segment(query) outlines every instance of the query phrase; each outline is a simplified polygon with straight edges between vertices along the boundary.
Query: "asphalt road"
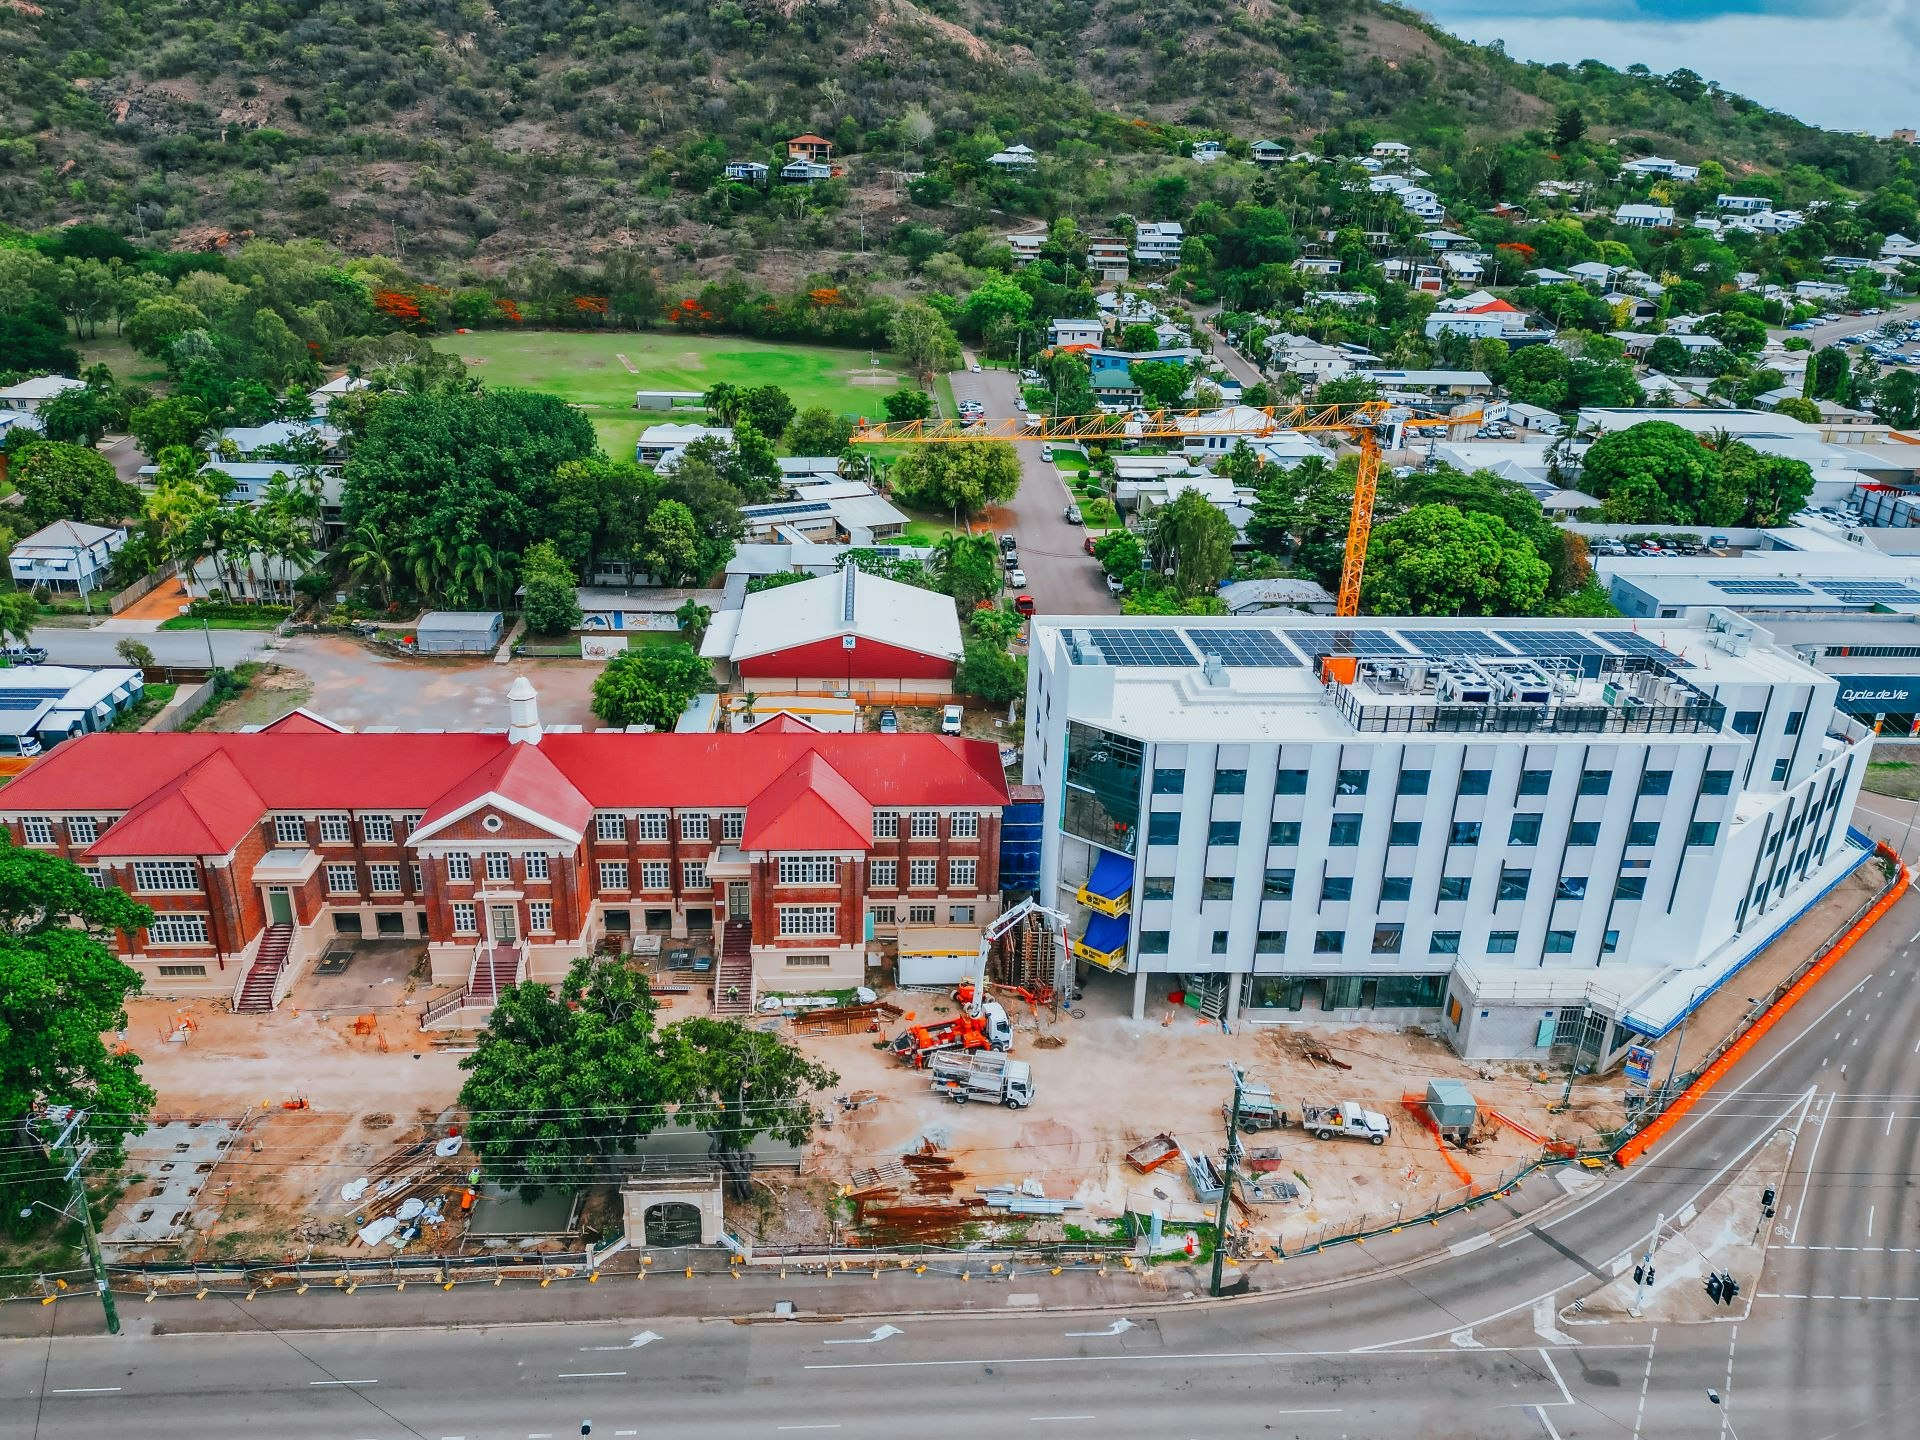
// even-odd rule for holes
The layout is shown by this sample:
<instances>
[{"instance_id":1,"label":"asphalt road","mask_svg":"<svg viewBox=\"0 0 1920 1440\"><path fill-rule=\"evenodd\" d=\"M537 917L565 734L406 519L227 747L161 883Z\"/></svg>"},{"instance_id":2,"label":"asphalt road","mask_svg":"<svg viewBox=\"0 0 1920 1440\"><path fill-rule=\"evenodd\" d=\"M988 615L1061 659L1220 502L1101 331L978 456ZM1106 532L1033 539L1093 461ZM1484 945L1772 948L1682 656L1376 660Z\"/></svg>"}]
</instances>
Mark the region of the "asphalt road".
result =
<instances>
[{"instance_id":1,"label":"asphalt road","mask_svg":"<svg viewBox=\"0 0 1920 1440\"><path fill-rule=\"evenodd\" d=\"M1338 1287L1222 1304L1079 1316L1006 1308L996 1313L806 1324L654 1319L632 1323L55 1339L47 1331L0 1345L0 1437L280 1435L328 1440L421 1436L436 1440L556 1440L591 1420L594 1435L772 1437L791 1433L1120 1437L1365 1436L1802 1440L1907 1436L1920 1393L1912 1326L1920 1314L1920 1219L1911 1182L1920 1135L1920 988L1914 985L1920 899L1908 898L1646 1159L1542 1220L1494 1238L1504 1206L1485 1206L1486 1232L1457 1241L1433 1263ZM1658 1214L1705 1207L1771 1134L1797 1130L1763 1276L1743 1276L1747 1304L1694 1323L1583 1323L1564 1309L1632 1261ZM81 1325L84 1311L64 1302L43 1312L47 1327ZM212 1300L265 1325L285 1311Z\"/></svg>"},{"instance_id":2,"label":"asphalt road","mask_svg":"<svg viewBox=\"0 0 1920 1440\"><path fill-rule=\"evenodd\" d=\"M115 648L122 639L134 638L152 650L158 664L203 667L208 664L210 636L214 657L224 667L261 655L271 632L228 630L162 631L132 634L122 632L43 625L33 631L33 642L47 649L51 663L93 666L120 664Z\"/></svg>"},{"instance_id":3,"label":"asphalt road","mask_svg":"<svg viewBox=\"0 0 1920 1440\"><path fill-rule=\"evenodd\" d=\"M1813 330L1793 331L1783 327L1773 327L1768 331L1771 336L1782 339L1797 335L1809 339L1816 350L1826 348L1840 339L1853 335L1872 333L1890 321L1903 321L1920 316L1920 303L1909 303L1902 305L1887 307L1882 314L1875 316L1842 316Z\"/></svg>"},{"instance_id":4,"label":"asphalt road","mask_svg":"<svg viewBox=\"0 0 1920 1440\"><path fill-rule=\"evenodd\" d=\"M1070 498L1051 463L1040 459L1040 442L1015 441L1022 467L1021 488L1006 508L1012 517L1021 564L1028 579L1024 591L1035 598L1037 613L1044 615L1118 614L1119 603L1106 592L1102 568L1084 551L1085 528L1067 523L1063 512ZM1017 377L1004 369L978 372L961 371L950 374L956 400L979 399L988 419L1008 418L1020 413Z\"/></svg>"}]
</instances>

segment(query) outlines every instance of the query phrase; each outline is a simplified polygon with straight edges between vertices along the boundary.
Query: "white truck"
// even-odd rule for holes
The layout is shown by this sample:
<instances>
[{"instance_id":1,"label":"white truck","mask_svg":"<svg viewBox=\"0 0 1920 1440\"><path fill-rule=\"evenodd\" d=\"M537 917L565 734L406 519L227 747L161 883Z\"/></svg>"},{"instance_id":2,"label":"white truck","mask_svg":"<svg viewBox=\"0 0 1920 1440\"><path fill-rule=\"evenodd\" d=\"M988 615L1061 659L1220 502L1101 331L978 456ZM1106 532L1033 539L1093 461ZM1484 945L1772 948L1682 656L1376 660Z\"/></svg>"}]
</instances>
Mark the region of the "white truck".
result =
<instances>
[{"instance_id":1,"label":"white truck","mask_svg":"<svg viewBox=\"0 0 1920 1440\"><path fill-rule=\"evenodd\" d=\"M1382 1145L1392 1130L1386 1117L1352 1100L1316 1105L1302 1101L1300 1127L1322 1140L1338 1137L1365 1139L1376 1145Z\"/></svg>"},{"instance_id":2,"label":"white truck","mask_svg":"<svg viewBox=\"0 0 1920 1440\"><path fill-rule=\"evenodd\" d=\"M1001 1104L1010 1109L1024 1108L1032 1103L1034 1090L1029 1064L996 1051L935 1053L931 1062L931 1088L959 1105L973 1101Z\"/></svg>"}]
</instances>

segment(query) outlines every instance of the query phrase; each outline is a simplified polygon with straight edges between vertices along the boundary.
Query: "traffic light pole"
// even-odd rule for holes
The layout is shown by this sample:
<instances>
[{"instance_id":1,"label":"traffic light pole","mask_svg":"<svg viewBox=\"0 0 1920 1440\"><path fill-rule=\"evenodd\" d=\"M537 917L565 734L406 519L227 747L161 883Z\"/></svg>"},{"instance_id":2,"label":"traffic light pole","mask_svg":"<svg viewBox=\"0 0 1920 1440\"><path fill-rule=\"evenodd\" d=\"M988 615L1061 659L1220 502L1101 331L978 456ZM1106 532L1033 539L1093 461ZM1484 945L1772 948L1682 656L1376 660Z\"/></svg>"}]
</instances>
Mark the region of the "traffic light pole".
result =
<instances>
[{"instance_id":1,"label":"traffic light pole","mask_svg":"<svg viewBox=\"0 0 1920 1440\"><path fill-rule=\"evenodd\" d=\"M1658 1242L1660 1232L1664 1225L1664 1212L1657 1216L1656 1224L1649 1238L1641 1263L1635 1267L1636 1291L1630 1314L1636 1318L1640 1315L1647 1290L1654 1278L1653 1254Z\"/></svg>"},{"instance_id":2,"label":"traffic light pole","mask_svg":"<svg viewBox=\"0 0 1920 1440\"><path fill-rule=\"evenodd\" d=\"M1216 1243L1213 1259L1209 1294L1216 1298L1221 1295L1237 1144L1237 1125L1242 1096L1243 1076L1238 1066L1231 1066L1235 1084L1228 1116L1223 1187L1216 1215Z\"/></svg>"}]
</instances>

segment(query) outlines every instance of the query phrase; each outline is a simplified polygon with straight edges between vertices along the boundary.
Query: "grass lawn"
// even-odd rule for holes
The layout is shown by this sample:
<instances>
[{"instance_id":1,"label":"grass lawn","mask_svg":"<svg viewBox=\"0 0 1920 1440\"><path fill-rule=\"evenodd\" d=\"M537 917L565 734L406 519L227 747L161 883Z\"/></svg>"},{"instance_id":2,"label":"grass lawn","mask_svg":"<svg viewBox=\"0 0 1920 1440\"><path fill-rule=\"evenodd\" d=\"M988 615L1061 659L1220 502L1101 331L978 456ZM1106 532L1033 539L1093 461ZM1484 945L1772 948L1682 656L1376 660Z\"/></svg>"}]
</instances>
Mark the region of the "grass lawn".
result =
<instances>
[{"instance_id":1,"label":"grass lawn","mask_svg":"<svg viewBox=\"0 0 1920 1440\"><path fill-rule=\"evenodd\" d=\"M240 630L263 631L276 629L289 616L286 610L280 609L261 614L234 613L202 617L190 615L178 615L161 622L159 629L165 631L198 630L204 625L212 630Z\"/></svg>"},{"instance_id":2,"label":"grass lawn","mask_svg":"<svg viewBox=\"0 0 1920 1440\"><path fill-rule=\"evenodd\" d=\"M678 417L659 411L636 411L632 405L638 389L702 391L720 380L744 386L776 384L786 391L798 409L821 406L845 415L879 418L881 396L910 382L898 360L889 354L819 346L775 344L733 337L621 331L492 331L435 338L435 347L461 355L477 378L489 386L528 388L557 395L587 410L608 453L629 456L643 428Z\"/></svg>"},{"instance_id":3,"label":"grass lawn","mask_svg":"<svg viewBox=\"0 0 1920 1440\"><path fill-rule=\"evenodd\" d=\"M105 329L98 337L75 344L84 367L105 363L122 384L135 383L148 386L166 383L167 377L164 365L135 352L130 345Z\"/></svg>"},{"instance_id":4,"label":"grass lawn","mask_svg":"<svg viewBox=\"0 0 1920 1440\"><path fill-rule=\"evenodd\" d=\"M154 683L145 686L139 703L116 718L110 728L115 731L138 731L171 702L179 689L178 684L164 683Z\"/></svg>"},{"instance_id":5,"label":"grass lawn","mask_svg":"<svg viewBox=\"0 0 1920 1440\"><path fill-rule=\"evenodd\" d=\"M951 418L958 416L958 409L949 374L943 371L936 374L934 383L935 393L939 408L937 414L942 417Z\"/></svg>"},{"instance_id":6,"label":"grass lawn","mask_svg":"<svg viewBox=\"0 0 1920 1440\"><path fill-rule=\"evenodd\" d=\"M1920 766L1908 761L1876 761L1869 763L1861 787L1869 792L1901 799L1920 800Z\"/></svg>"}]
</instances>

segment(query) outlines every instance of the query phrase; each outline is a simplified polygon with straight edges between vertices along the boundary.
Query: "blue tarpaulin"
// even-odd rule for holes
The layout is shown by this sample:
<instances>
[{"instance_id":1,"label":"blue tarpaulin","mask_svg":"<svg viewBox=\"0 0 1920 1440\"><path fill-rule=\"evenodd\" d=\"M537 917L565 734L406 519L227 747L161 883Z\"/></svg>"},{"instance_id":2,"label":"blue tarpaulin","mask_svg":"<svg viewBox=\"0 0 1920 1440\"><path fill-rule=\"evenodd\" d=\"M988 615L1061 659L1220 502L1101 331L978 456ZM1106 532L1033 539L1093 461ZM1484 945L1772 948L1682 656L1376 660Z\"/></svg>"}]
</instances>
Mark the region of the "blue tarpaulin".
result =
<instances>
[{"instance_id":1,"label":"blue tarpaulin","mask_svg":"<svg viewBox=\"0 0 1920 1440\"><path fill-rule=\"evenodd\" d=\"M1127 857L1100 849L1098 859L1084 888L1090 895L1113 900L1129 897L1133 884L1134 871L1132 861Z\"/></svg>"},{"instance_id":2,"label":"blue tarpaulin","mask_svg":"<svg viewBox=\"0 0 1920 1440\"><path fill-rule=\"evenodd\" d=\"M1089 918L1081 942L1090 950L1105 954L1123 951L1127 945L1129 922L1125 917L1120 917L1095 914Z\"/></svg>"}]
</instances>

